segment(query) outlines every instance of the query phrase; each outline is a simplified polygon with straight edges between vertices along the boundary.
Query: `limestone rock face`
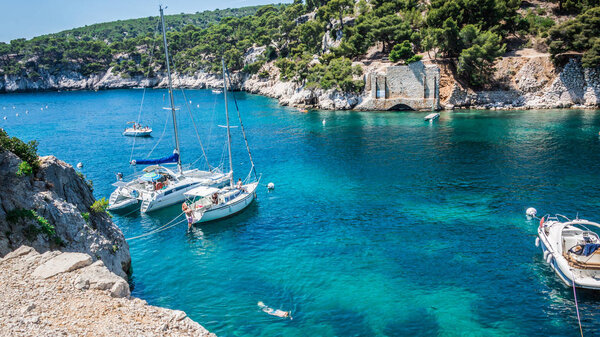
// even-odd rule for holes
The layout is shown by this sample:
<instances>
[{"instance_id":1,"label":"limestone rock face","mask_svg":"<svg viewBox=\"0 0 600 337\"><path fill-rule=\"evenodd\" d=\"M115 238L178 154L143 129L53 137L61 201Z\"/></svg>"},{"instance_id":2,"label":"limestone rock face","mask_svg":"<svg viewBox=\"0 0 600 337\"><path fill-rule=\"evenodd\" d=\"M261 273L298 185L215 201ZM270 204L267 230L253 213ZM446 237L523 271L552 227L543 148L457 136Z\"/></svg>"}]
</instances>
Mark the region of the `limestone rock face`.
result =
<instances>
[{"instance_id":1,"label":"limestone rock face","mask_svg":"<svg viewBox=\"0 0 600 337\"><path fill-rule=\"evenodd\" d=\"M90 263L91 257L87 254L50 251L40 254L31 247L22 246L0 260L0 307L2 311L0 318L0 336L180 336L215 337L203 327L190 319L185 312L150 306L145 301L129 296L129 287L125 280L109 271L100 260L91 265L80 267L82 263ZM61 272L47 278L34 277L39 271L51 266L60 266Z\"/></svg>"},{"instance_id":2,"label":"limestone rock face","mask_svg":"<svg viewBox=\"0 0 600 337\"><path fill-rule=\"evenodd\" d=\"M32 274L34 276L45 279L52 277L60 273L69 272L89 265L93 262L89 255L81 253L63 253L47 261L36 268Z\"/></svg>"},{"instance_id":3,"label":"limestone rock face","mask_svg":"<svg viewBox=\"0 0 600 337\"><path fill-rule=\"evenodd\" d=\"M126 277L131 263L128 245L119 229L106 213L95 213L89 208L95 200L90 188L71 166L52 156L40 157L41 167L36 176L17 176L16 173L21 160L9 151L0 152L0 256L5 256L25 243L40 252L52 250L86 253L94 260L102 260L108 269L120 276ZM7 219L7 214L19 210L32 210L45 219L56 230L56 238L51 238L43 232L37 219L25 217ZM84 220L82 213L89 213L89 221Z\"/></svg>"}]
</instances>

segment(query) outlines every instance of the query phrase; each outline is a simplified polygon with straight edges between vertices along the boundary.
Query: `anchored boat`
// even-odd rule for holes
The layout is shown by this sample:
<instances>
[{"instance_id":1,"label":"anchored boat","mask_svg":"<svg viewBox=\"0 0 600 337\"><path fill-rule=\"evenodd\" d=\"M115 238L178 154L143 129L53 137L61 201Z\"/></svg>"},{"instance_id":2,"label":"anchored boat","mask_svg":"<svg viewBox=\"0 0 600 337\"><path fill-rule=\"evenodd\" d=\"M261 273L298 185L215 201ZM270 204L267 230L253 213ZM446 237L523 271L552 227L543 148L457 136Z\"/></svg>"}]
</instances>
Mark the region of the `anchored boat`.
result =
<instances>
[{"instance_id":1,"label":"anchored boat","mask_svg":"<svg viewBox=\"0 0 600 337\"><path fill-rule=\"evenodd\" d=\"M221 219L235 214L243 210L252 203L256 196L256 189L261 178L257 176L241 118L238 109L238 116L251 164L250 171L244 183L240 179L235 187L233 181L233 170L231 146L231 127L229 121L229 115L227 101L227 82L228 76L224 61L222 61L224 86L225 112L226 114L228 147L230 171L229 173L230 181L229 186L221 188L214 188L202 186L193 189L185 193L187 209L191 210L190 214L186 214L189 223L198 223ZM250 181L253 173L254 175L254 180Z\"/></svg>"},{"instance_id":2,"label":"anchored boat","mask_svg":"<svg viewBox=\"0 0 600 337\"><path fill-rule=\"evenodd\" d=\"M124 132L123 133L124 136L141 137L146 137L151 135L152 129L148 126L143 126L135 122L129 122L126 124L134 124L130 127L126 128Z\"/></svg>"},{"instance_id":3,"label":"anchored boat","mask_svg":"<svg viewBox=\"0 0 600 337\"><path fill-rule=\"evenodd\" d=\"M151 165L144 169L142 173L129 178L124 181L122 177L118 177L118 181L112 185L116 187L109 199L108 211L120 211L139 206L142 213L152 211L185 201L184 193L198 186L225 187L231 180L231 174L224 174L217 168L207 171L203 171L196 169L183 169L180 154L180 149L176 111L173 94L168 48L162 7L159 7L161 20L167 72L170 107L174 128L175 148L172 154L158 159L151 159L131 160L130 165ZM161 164L176 164L178 169L172 170ZM203 153L204 149L200 142Z\"/></svg>"},{"instance_id":4,"label":"anchored boat","mask_svg":"<svg viewBox=\"0 0 600 337\"><path fill-rule=\"evenodd\" d=\"M600 290L600 239L594 230L600 230L600 224L582 219L571 220L561 215L550 216L541 217L538 229L538 237L535 245L541 247L545 260L555 271L560 278L566 285L595 290Z\"/></svg>"}]
</instances>

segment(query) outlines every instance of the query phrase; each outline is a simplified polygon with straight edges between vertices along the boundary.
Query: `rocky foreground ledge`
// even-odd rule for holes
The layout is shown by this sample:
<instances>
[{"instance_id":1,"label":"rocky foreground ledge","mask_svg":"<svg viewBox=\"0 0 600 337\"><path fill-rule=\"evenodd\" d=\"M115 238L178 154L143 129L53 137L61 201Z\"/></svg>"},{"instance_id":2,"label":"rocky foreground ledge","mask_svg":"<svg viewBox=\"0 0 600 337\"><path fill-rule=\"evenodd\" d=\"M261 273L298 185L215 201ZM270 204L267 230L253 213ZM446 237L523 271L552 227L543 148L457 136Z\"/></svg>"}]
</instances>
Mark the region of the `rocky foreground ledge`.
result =
<instances>
[{"instance_id":1,"label":"rocky foreground ledge","mask_svg":"<svg viewBox=\"0 0 600 337\"><path fill-rule=\"evenodd\" d=\"M92 257L83 253L62 253L58 251L48 251L42 254L27 246L23 246L0 259L0 306L2 310L0 317L0 336L215 336L191 319L182 311L172 310L148 305L144 300L129 297L129 286L123 279L107 269L101 260L92 263Z\"/></svg>"},{"instance_id":2,"label":"rocky foreground ledge","mask_svg":"<svg viewBox=\"0 0 600 337\"><path fill-rule=\"evenodd\" d=\"M129 247L121 231L112 221L102 202L95 200L90 182L68 164L52 156L38 157L39 165L37 172L27 172L25 163L22 158L34 156L24 143L0 133L4 137L0 143L0 336L215 336L188 317L184 312L151 306L144 301L130 296L130 289L127 279L131 264ZM16 148L19 156L1 146Z\"/></svg>"}]
</instances>

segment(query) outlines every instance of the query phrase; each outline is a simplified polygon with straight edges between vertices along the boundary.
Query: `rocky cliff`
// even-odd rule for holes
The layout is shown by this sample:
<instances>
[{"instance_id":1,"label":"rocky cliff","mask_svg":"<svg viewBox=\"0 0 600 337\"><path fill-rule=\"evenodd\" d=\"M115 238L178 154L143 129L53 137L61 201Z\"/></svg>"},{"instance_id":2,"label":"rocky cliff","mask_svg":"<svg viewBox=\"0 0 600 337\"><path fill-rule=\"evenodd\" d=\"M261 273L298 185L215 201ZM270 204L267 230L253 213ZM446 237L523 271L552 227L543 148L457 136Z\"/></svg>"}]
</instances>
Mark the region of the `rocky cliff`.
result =
<instances>
[{"instance_id":1,"label":"rocky cliff","mask_svg":"<svg viewBox=\"0 0 600 337\"><path fill-rule=\"evenodd\" d=\"M40 252L55 250L88 253L94 261L101 260L113 273L126 278L131 262L128 245L121 231L112 221L106 212L95 212L91 208L95 200L90 187L82 177L69 165L52 156L40 157L41 167L36 175L16 175L22 160L9 151L0 152L0 257L25 244L33 247ZM47 233L53 229L56 234L52 237ZM44 232L44 226L48 227Z\"/></svg>"},{"instance_id":2,"label":"rocky cliff","mask_svg":"<svg viewBox=\"0 0 600 337\"><path fill-rule=\"evenodd\" d=\"M35 175L21 172L22 160L12 152L0 148L0 285L0 306L2 310L0 317L0 336L55 336L60 335L133 336L175 335L180 336L214 336L197 323L186 317L184 312L148 306L144 301L130 297L130 289L126 279L131 263L129 248L121 231L111 220L110 216L94 198L90 184L69 165L52 156L39 158L40 166Z\"/></svg>"},{"instance_id":3,"label":"rocky cliff","mask_svg":"<svg viewBox=\"0 0 600 337\"><path fill-rule=\"evenodd\" d=\"M600 103L600 71L596 69L584 69L578 59L572 59L564 66L556 66L552 63L548 54L535 53L531 56L531 50L522 50L499 59L495 65L496 71L489 89L479 90L463 85L445 65L425 60L426 68L441 67L439 82L439 102L441 108L450 109L460 107L502 109L517 108L563 108L567 107L588 108L597 108ZM347 93L332 89L328 90L309 88L297 83L279 81L279 69L271 62L264 65L260 71L269 73L268 77L238 73L232 75L233 88L278 99L281 105L332 110L359 109L396 109L400 104L386 104L385 99L376 99L375 105L369 85L362 93ZM158 74L153 78L136 77L124 78L110 69L104 73L87 77L73 71L65 71L57 75L42 73L38 79L31 79L6 76L0 79L0 91L11 92L45 90L90 90L141 87L166 87L167 81L165 74ZM221 75L199 72L194 75L174 74L173 81L176 87L203 89L208 88L222 87ZM386 60L355 62L363 67L365 80L389 71L394 65ZM422 87L424 79L416 78L403 80L402 87ZM423 94L413 97L406 93L405 97L400 93L394 100L418 101L423 99ZM246 56L251 62L253 53ZM433 106L429 103L416 106ZM433 92L437 89L432 86L429 90Z\"/></svg>"}]
</instances>

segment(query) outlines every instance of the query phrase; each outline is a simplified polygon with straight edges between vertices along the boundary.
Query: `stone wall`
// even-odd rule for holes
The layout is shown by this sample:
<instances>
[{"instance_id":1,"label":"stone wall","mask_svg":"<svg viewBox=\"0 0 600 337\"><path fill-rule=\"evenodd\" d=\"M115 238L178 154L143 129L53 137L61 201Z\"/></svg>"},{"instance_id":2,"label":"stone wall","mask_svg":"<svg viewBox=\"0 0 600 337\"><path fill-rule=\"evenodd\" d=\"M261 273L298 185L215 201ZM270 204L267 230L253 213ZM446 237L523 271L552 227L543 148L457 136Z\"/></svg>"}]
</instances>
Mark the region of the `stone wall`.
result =
<instances>
[{"instance_id":1,"label":"stone wall","mask_svg":"<svg viewBox=\"0 0 600 337\"><path fill-rule=\"evenodd\" d=\"M408 65L398 66L390 66L386 68L384 73L374 72L368 73L365 78L365 97L362 103L355 108L358 110L404 110L408 109L417 110L430 110L439 108L439 87L440 69L435 65L426 65L421 62L415 62Z\"/></svg>"}]
</instances>

